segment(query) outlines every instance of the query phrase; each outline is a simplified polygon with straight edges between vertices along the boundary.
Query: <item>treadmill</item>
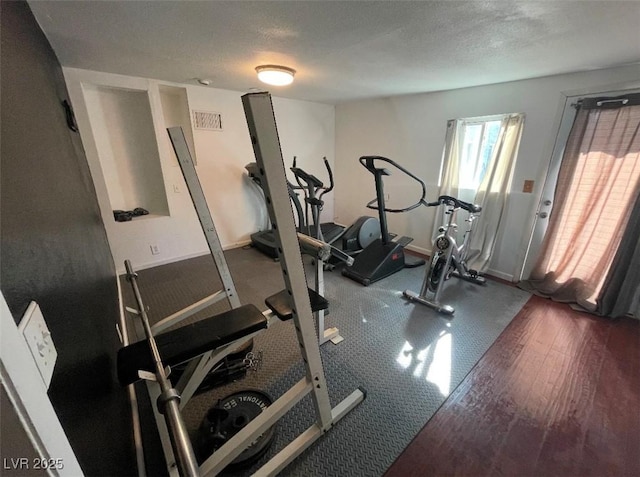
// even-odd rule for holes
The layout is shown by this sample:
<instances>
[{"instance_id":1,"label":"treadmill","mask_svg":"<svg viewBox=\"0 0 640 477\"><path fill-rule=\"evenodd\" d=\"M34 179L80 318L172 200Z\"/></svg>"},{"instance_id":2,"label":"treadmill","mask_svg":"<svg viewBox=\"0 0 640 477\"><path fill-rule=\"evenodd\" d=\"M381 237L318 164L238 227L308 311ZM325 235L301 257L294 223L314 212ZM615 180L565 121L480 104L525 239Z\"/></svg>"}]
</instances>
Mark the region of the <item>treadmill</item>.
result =
<instances>
[{"instance_id":1,"label":"treadmill","mask_svg":"<svg viewBox=\"0 0 640 477\"><path fill-rule=\"evenodd\" d=\"M253 233L250 237L252 246L271 258L276 259L278 258L277 248L274 234L272 228L268 227L267 229ZM296 187L287 180L288 193L298 219L298 231L305 233L305 221L302 206L298 197L295 191ZM264 195L264 189L258 171L257 163L253 162L245 165L248 177L260 188L260 190Z\"/></svg>"}]
</instances>

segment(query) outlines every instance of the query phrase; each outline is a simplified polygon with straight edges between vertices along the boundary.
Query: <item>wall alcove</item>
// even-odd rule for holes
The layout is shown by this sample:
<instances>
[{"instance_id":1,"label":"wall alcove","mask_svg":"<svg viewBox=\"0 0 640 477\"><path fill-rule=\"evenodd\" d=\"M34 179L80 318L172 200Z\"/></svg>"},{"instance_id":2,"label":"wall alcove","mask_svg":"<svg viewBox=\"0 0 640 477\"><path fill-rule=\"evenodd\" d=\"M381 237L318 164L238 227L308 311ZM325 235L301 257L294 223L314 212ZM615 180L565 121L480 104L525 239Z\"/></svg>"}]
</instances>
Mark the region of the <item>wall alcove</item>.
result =
<instances>
[{"instance_id":1,"label":"wall alcove","mask_svg":"<svg viewBox=\"0 0 640 477\"><path fill-rule=\"evenodd\" d=\"M145 219L169 215L169 209L149 99L148 91L93 85L85 85L84 92L91 125L98 152L100 165L104 177L111 210L132 210L138 207L146 209L150 214L139 218Z\"/></svg>"}]
</instances>

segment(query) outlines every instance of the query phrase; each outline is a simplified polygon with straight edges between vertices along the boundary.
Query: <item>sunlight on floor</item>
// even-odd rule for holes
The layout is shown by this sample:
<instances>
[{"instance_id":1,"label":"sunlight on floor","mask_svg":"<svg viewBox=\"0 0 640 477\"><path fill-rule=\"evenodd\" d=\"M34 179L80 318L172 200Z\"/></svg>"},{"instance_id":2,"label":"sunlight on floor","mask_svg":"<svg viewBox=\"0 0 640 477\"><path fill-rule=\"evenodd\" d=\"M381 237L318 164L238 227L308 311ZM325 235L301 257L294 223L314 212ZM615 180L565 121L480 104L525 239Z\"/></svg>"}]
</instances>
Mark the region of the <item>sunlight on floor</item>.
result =
<instances>
[{"instance_id":1,"label":"sunlight on floor","mask_svg":"<svg viewBox=\"0 0 640 477\"><path fill-rule=\"evenodd\" d=\"M450 392L451 370L451 334L443 330L437 340L421 350L415 349L407 340L400 351L396 361L403 368L407 370L412 370L412 375L418 377L425 376L426 380L436 385L443 396L448 396Z\"/></svg>"}]
</instances>

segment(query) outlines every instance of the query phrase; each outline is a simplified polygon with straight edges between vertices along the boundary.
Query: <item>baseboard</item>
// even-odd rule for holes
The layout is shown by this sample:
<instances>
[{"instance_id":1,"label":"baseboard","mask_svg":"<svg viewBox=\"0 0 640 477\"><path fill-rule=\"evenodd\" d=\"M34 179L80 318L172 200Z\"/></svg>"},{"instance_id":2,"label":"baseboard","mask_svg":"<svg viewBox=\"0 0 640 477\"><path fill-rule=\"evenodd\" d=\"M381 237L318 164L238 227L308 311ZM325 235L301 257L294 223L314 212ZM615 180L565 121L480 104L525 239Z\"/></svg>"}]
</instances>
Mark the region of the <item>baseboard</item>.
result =
<instances>
[{"instance_id":1,"label":"baseboard","mask_svg":"<svg viewBox=\"0 0 640 477\"><path fill-rule=\"evenodd\" d=\"M210 250L202 250L194 253L171 257L163 260L158 260L142 263L133 264L135 270L142 270L180 261L198 257L210 254ZM250 238L223 246L223 251L225 251L249 245L251 242ZM123 268L117 267L117 274L121 275L127 272L122 265Z\"/></svg>"},{"instance_id":2,"label":"baseboard","mask_svg":"<svg viewBox=\"0 0 640 477\"><path fill-rule=\"evenodd\" d=\"M426 249L422 247L415 246L415 245L410 244L405 247L408 250L424 256L429 257L431 256L431 251L430 249Z\"/></svg>"},{"instance_id":3,"label":"baseboard","mask_svg":"<svg viewBox=\"0 0 640 477\"><path fill-rule=\"evenodd\" d=\"M242 240L226 246L223 246L223 250L229 250L237 248L246 246L251 244L251 240L249 237L248 239Z\"/></svg>"},{"instance_id":4,"label":"baseboard","mask_svg":"<svg viewBox=\"0 0 640 477\"><path fill-rule=\"evenodd\" d=\"M490 269L484 274L486 275L490 275L497 278L510 282L514 282L514 277L512 274L508 274L497 270Z\"/></svg>"}]
</instances>

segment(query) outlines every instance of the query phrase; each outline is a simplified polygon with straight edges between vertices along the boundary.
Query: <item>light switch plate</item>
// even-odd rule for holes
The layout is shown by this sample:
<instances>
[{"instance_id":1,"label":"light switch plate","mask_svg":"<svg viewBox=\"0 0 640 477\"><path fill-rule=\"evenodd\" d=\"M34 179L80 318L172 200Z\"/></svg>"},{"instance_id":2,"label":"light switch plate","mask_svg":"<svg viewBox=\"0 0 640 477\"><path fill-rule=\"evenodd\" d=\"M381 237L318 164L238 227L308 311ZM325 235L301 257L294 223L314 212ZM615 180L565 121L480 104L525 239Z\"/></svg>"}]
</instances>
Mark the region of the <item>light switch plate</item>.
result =
<instances>
[{"instance_id":1,"label":"light switch plate","mask_svg":"<svg viewBox=\"0 0 640 477\"><path fill-rule=\"evenodd\" d=\"M48 389L50 384L57 357L57 353L49 330L47 326L43 315L37 303L32 301L29 305L20 323L19 328L23 335L39 370L46 387Z\"/></svg>"},{"instance_id":2,"label":"light switch plate","mask_svg":"<svg viewBox=\"0 0 640 477\"><path fill-rule=\"evenodd\" d=\"M534 181L532 180L524 180L523 188L522 192L525 193L532 193L533 191L534 185Z\"/></svg>"}]
</instances>

